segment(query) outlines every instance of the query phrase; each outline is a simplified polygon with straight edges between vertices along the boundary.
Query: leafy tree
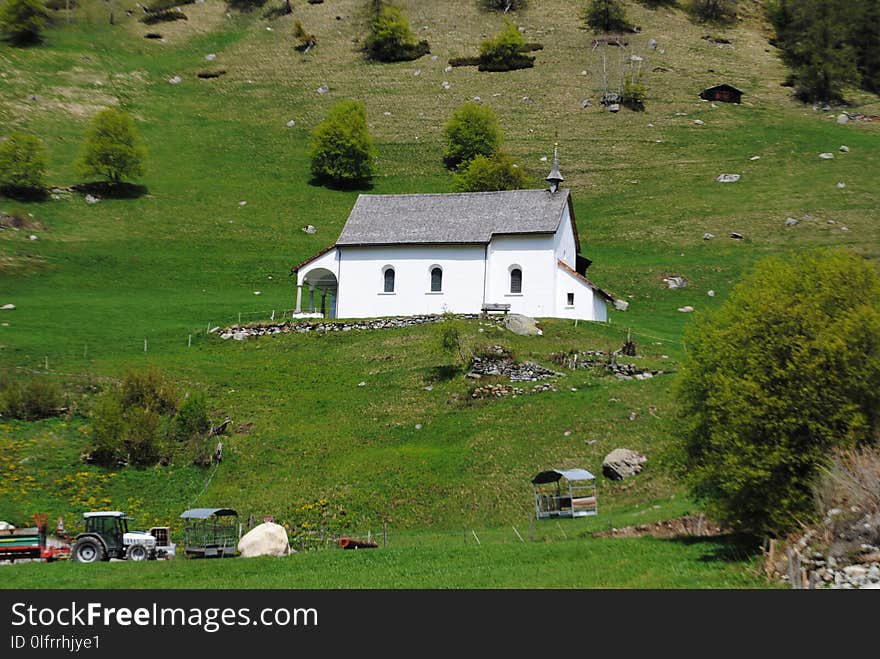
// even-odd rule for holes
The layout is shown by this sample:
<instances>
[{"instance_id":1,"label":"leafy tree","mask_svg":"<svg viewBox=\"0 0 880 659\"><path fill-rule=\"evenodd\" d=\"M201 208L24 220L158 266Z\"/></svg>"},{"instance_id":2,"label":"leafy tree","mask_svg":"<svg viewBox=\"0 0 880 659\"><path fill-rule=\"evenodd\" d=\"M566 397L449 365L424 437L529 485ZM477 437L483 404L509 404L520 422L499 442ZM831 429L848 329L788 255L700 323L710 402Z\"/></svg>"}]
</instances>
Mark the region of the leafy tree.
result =
<instances>
[{"instance_id":1,"label":"leafy tree","mask_svg":"<svg viewBox=\"0 0 880 659\"><path fill-rule=\"evenodd\" d=\"M515 162L511 156L503 151L498 151L490 157L478 155L459 173L455 175L454 183L456 190L466 192L513 190L526 188L529 182L527 175Z\"/></svg>"},{"instance_id":2,"label":"leafy tree","mask_svg":"<svg viewBox=\"0 0 880 659\"><path fill-rule=\"evenodd\" d=\"M712 22L722 22L729 21L735 18L736 14L736 10L737 0L691 0L690 6L690 10L693 15L701 21Z\"/></svg>"},{"instance_id":3,"label":"leafy tree","mask_svg":"<svg viewBox=\"0 0 880 659\"><path fill-rule=\"evenodd\" d=\"M679 394L681 434L684 440L685 480L696 497L705 501L711 514L735 529L771 536L787 532L810 516L813 509L811 485L833 448L848 448L880 440L880 278L872 265L846 252L830 252L761 261L752 274L739 284L719 310L699 319L686 333L687 356L683 366Z\"/></svg>"},{"instance_id":4,"label":"leafy tree","mask_svg":"<svg viewBox=\"0 0 880 659\"><path fill-rule=\"evenodd\" d=\"M856 63L862 78L862 88L875 93L880 93L880 4L874 0L855 0L855 5L851 22L852 28L851 41L856 54Z\"/></svg>"},{"instance_id":5,"label":"leafy tree","mask_svg":"<svg viewBox=\"0 0 880 659\"><path fill-rule=\"evenodd\" d=\"M366 41L365 48L368 56L372 59L384 62L390 62L414 60L431 51L426 41L417 42L410 27L409 22L400 9L392 5L382 2L379 3L370 24L370 32Z\"/></svg>"},{"instance_id":6,"label":"leafy tree","mask_svg":"<svg viewBox=\"0 0 880 659\"><path fill-rule=\"evenodd\" d=\"M98 113L91 122L85 140L82 155L77 168L82 177L98 176L115 185L127 178L137 177L143 174L143 162L146 156L146 151L136 130L134 122L130 115L116 108L108 108Z\"/></svg>"},{"instance_id":7,"label":"leafy tree","mask_svg":"<svg viewBox=\"0 0 880 659\"><path fill-rule=\"evenodd\" d=\"M589 27L595 31L600 32L621 32L629 30L632 27L626 18L624 8L620 0L592 0L586 14L586 22Z\"/></svg>"},{"instance_id":8,"label":"leafy tree","mask_svg":"<svg viewBox=\"0 0 880 659\"><path fill-rule=\"evenodd\" d=\"M43 190L46 186L45 176L47 164L44 145L40 139L35 136L22 133L12 133L5 142L0 142L0 187L9 188L15 190L31 190L36 191Z\"/></svg>"},{"instance_id":9,"label":"leafy tree","mask_svg":"<svg viewBox=\"0 0 880 659\"><path fill-rule=\"evenodd\" d=\"M367 129L365 105L360 101L347 100L339 102L331 108L326 119L315 128L312 134L310 157L312 173L315 178L341 184L356 184L369 179L373 174L373 163L375 156L375 149Z\"/></svg>"},{"instance_id":10,"label":"leafy tree","mask_svg":"<svg viewBox=\"0 0 880 659\"><path fill-rule=\"evenodd\" d=\"M532 67L535 58L521 54L526 44L522 35L515 24L509 20L505 18L503 29L493 38L487 38L481 43L479 58L479 71L504 71Z\"/></svg>"},{"instance_id":11,"label":"leafy tree","mask_svg":"<svg viewBox=\"0 0 880 659\"><path fill-rule=\"evenodd\" d=\"M503 139L495 112L490 108L474 102L466 102L453 112L444 127L443 134L445 142L444 160L449 167L454 167L471 160L478 155L490 156L498 150Z\"/></svg>"},{"instance_id":12,"label":"leafy tree","mask_svg":"<svg viewBox=\"0 0 880 659\"><path fill-rule=\"evenodd\" d=\"M41 42L42 32L48 19L48 13L41 0L7 0L4 4L0 5L0 32L6 35L10 42L16 45L26 45Z\"/></svg>"}]
</instances>

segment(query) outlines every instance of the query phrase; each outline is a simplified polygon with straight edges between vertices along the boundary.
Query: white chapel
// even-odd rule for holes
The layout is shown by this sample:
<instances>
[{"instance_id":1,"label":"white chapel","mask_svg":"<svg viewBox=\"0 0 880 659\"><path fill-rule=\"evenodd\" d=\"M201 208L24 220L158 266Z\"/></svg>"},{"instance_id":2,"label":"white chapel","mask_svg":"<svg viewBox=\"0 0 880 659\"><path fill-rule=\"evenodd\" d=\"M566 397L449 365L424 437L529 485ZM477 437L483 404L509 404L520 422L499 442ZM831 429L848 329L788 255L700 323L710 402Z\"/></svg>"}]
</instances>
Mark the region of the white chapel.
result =
<instances>
[{"instance_id":1,"label":"white chapel","mask_svg":"<svg viewBox=\"0 0 880 659\"><path fill-rule=\"evenodd\" d=\"M296 314L320 313L327 317L356 318L452 313L476 314L488 310L504 310L529 316L605 321L611 296L590 282L584 274L591 261L580 255L581 245L574 218L570 191L559 187L563 180L555 153L548 189L468 193L383 195L359 195L337 242L293 268L297 276Z\"/></svg>"}]
</instances>

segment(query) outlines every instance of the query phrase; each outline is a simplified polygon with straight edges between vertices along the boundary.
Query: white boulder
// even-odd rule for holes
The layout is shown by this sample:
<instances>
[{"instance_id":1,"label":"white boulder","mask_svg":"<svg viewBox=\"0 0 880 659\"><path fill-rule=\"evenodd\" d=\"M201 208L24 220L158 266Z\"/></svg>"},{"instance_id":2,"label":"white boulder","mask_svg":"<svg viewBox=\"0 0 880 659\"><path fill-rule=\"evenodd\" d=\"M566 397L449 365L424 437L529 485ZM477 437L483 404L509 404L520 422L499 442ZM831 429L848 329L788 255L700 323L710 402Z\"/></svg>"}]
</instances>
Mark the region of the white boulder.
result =
<instances>
[{"instance_id":1,"label":"white boulder","mask_svg":"<svg viewBox=\"0 0 880 659\"><path fill-rule=\"evenodd\" d=\"M273 522L265 522L256 526L242 537L238 544L238 550L241 557L272 556L285 556L291 553L287 533L283 527Z\"/></svg>"}]
</instances>

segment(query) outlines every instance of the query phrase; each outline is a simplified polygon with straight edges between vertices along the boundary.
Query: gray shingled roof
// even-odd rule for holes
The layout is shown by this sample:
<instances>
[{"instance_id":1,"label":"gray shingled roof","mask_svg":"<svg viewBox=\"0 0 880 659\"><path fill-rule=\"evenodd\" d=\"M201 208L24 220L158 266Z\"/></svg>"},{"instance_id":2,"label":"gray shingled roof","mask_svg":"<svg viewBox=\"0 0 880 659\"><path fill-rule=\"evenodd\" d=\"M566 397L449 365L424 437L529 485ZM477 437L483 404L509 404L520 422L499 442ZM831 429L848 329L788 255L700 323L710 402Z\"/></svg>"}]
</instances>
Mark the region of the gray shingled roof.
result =
<instances>
[{"instance_id":1,"label":"gray shingled roof","mask_svg":"<svg viewBox=\"0 0 880 659\"><path fill-rule=\"evenodd\" d=\"M337 245L401 244L488 243L494 234L554 233L558 227L570 193L566 188L553 194L543 189L469 193L385 195L360 195L337 241Z\"/></svg>"}]
</instances>

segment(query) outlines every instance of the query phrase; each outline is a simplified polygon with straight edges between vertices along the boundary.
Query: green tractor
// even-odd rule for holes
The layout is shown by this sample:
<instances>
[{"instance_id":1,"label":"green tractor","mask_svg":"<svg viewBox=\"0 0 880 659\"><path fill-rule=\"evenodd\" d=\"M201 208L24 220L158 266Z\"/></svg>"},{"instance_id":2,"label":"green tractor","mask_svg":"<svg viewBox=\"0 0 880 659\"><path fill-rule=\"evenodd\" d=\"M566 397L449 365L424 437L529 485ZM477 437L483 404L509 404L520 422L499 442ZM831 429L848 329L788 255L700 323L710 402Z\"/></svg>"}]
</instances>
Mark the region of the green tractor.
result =
<instances>
[{"instance_id":1,"label":"green tractor","mask_svg":"<svg viewBox=\"0 0 880 659\"><path fill-rule=\"evenodd\" d=\"M128 530L128 521L133 519L118 511L84 512L85 531L77 535L71 552L72 559L77 562L88 563L113 559L140 561L169 557L168 552L169 547L157 548L157 537L152 533ZM170 547L172 556L174 546Z\"/></svg>"}]
</instances>

